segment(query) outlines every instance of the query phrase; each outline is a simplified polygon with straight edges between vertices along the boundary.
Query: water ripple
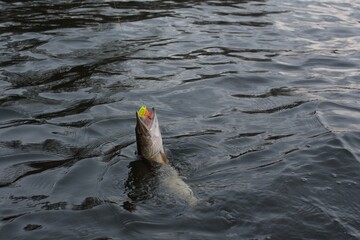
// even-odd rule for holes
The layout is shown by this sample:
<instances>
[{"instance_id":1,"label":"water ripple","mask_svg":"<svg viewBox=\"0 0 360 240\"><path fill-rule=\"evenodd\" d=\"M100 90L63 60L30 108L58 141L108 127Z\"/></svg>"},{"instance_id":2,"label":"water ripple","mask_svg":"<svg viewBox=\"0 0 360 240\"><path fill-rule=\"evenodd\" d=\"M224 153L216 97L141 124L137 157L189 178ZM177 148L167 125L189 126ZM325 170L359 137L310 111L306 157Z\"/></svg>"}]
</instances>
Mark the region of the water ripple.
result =
<instances>
[{"instance_id":1,"label":"water ripple","mask_svg":"<svg viewBox=\"0 0 360 240\"><path fill-rule=\"evenodd\" d=\"M16 1L2 0L0 4L0 100L0 235L7 239L120 239L170 239L359 239L360 191L359 76L360 4L352 0L300 1L259 0L199 1L72 1ZM174 169L191 188L200 202L194 207L189 207L172 193L161 187L161 175L136 155L135 133L135 111L144 104L157 109L164 144Z\"/></svg>"}]
</instances>

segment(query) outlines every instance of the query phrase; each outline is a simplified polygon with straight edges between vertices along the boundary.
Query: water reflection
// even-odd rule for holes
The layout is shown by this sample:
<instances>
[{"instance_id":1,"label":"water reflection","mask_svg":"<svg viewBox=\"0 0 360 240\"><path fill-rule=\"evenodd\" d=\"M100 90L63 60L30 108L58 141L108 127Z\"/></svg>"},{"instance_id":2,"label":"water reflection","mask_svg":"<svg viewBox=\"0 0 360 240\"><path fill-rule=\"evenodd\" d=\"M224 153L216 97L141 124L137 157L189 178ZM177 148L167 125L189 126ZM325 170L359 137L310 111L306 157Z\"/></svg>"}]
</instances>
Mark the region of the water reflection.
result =
<instances>
[{"instance_id":1,"label":"water reflection","mask_svg":"<svg viewBox=\"0 0 360 240\"><path fill-rule=\"evenodd\" d=\"M127 196L131 199L128 201L124 202L123 206L125 210L132 211L136 211L136 203L146 200L152 197L158 184L156 177L156 171L157 167L151 164L147 161L143 159L133 161L129 163L129 172L128 177L125 183L125 187L127 192Z\"/></svg>"}]
</instances>

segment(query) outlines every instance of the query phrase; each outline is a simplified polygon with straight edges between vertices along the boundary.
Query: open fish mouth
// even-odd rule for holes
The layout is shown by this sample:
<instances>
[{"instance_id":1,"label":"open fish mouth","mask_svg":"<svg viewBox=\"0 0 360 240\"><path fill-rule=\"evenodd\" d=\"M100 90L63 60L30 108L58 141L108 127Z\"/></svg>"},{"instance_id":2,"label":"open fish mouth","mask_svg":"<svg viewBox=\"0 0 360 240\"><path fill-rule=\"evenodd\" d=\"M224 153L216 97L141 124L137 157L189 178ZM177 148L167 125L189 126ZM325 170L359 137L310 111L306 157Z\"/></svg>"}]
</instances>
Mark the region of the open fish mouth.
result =
<instances>
[{"instance_id":1,"label":"open fish mouth","mask_svg":"<svg viewBox=\"0 0 360 240\"><path fill-rule=\"evenodd\" d=\"M145 107L145 110L142 110L144 106L137 112L136 111L137 125L143 133L148 133L152 128L152 127L157 120L157 119L154 107L149 112Z\"/></svg>"}]
</instances>

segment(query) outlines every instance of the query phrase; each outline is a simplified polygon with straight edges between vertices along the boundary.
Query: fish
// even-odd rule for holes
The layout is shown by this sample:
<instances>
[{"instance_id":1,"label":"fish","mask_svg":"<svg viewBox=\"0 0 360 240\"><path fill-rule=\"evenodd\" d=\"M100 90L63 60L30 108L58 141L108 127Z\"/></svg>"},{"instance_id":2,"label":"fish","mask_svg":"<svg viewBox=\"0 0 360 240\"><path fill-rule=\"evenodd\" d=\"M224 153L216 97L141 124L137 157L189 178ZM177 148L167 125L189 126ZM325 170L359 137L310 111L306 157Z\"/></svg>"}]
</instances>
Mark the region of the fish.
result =
<instances>
[{"instance_id":1,"label":"fish","mask_svg":"<svg viewBox=\"0 0 360 240\"><path fill-rule=\"evenodd\" d=\"M178 173L170 164L167 156L164 150L162 138L156 112L154 107L150 112L143 105L136 114L136 125L135 129L138 155L139 155L150 163L160 165L159 171L159 181L162 188L166 189L167 192L172 194L185 202L190 206L195 206L198 202L198 201L189 185L184 182L182 177Z\"/></svg>"},{"instance_id":2,"label":"fish","mask_svg":"<svg viewBox=\"0 0 360 240\"><path fill-rule=\"evenodd\" d=\"M181 177L177 171L171 165L167 164L162 166L163 167L159 169L159 178L160 188L164 189L165 191L164 192L172 195L183 202L187 203L190 207L193 207L197 205L199 201L195 195L194 194L191 188L183 179L185 177Z\"/></svg>"},{"instance_id":3,"label":"fish","mask_svg":"<svg viewBox=\"0 0 360 240\"><path fill-rule=\"evenodd\" d=\"M159 124L156 113L155 108L152 108L151 112L147 111L146 106L143 114L142 115L141 110L144 106L136 113L136 119L137 119L135 131L136 135L137 148L138 154L148 161L163 164L168 164L169 161L164 150Z\"/></svg>"}]
</instances>

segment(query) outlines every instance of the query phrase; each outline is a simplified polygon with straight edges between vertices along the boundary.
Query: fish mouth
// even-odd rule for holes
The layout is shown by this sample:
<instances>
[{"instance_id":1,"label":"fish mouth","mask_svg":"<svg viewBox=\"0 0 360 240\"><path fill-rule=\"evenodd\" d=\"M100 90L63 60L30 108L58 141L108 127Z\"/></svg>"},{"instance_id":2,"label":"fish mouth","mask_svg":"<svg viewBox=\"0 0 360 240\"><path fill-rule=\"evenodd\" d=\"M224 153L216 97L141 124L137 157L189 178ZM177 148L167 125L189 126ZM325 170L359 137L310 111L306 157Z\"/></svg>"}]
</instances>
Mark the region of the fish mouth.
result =
<instances>
[{"instance_id":1,"label":"fish mouth","mask_svg":"<svg viewBox=\"0 0 360 240\"><path fill-rule=\"evenodd\" d=\"M152 108L151 113L150 111L148 115L140 116L139 116L138 112L136 112L137 124L137 125L142 133L148 133L152 127L156 118L155 108Z\"/></svg>"}]
</instances>

